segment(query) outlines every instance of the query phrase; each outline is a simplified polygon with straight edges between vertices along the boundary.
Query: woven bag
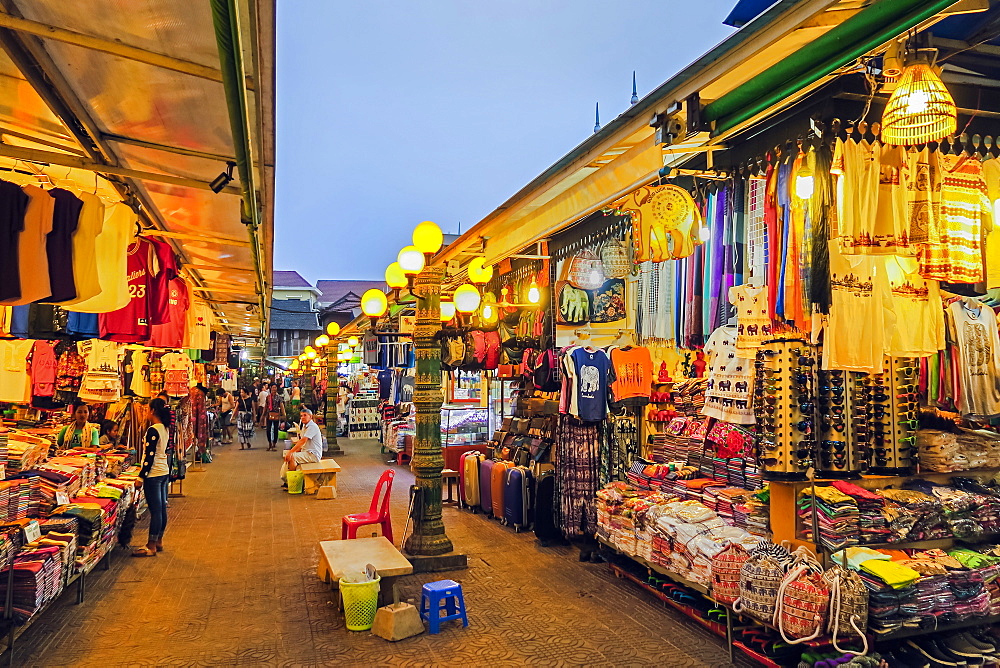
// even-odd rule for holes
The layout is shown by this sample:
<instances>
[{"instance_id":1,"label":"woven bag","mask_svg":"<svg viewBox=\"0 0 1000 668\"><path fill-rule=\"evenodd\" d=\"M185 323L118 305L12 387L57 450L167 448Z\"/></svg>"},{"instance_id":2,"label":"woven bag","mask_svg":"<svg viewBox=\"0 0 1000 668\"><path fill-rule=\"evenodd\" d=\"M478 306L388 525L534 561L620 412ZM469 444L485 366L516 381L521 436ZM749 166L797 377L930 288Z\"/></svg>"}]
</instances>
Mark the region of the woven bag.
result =
<instances>
[{"instance_id":1,"label":"woven bag","mask_svg":"<svg viewBox=\"0 0 1000 668\"><path fill-rule=\"evenodd\" d=\"M780 586L785 575L785 568L780 561L767 553L759 554L751 553L750 557L741 568L739 586L739 597L732 605L737 614L746 614L766 623L771 623L774 613Z\"/></svg>"},{"instance_id":2,"label":"woven bag","mask_svg":"<svg viewBox=\"0 0 1000 668\"><path fill-rule=\"evenodd\" d=\"M605 281L604 269L601 261L594 252L588 249L579 252L570 260L567 275L568 282L575 287L585 290L593 290L599 288Z\"/></svg>"},{"instance_id":3,"label":"woven bag","mask_svg":"<svg viewBox=\"0 0 1000 668\"><path fill-rule=\"evenodd\" d=\"M628 248L622 240L616 239L609 239L602 247L600 253L601 261L606 278L623 278L629 274L633 268L633 264L629 257Z\"/></svg>"},{"instance_id":4,"label":"woven bag","mask_svg":"<svg viewBox=\"0 0 1000 668\"><path fill-rule=\"evenodd\" d=\"M714 556L711 562L711 582L712 596L720 603L730 605L740 597L740 585L741 569L749 558L749 554L740 544L732 543Z\"/></svg>"},{"instance_id":5,"label":"woven bag","mask_svg":"<svg viewBox=\"0 0 1000 668\"><path fill-rule=\"evenodd\" d=\"M826 619L826 615L830 602L830 590L821 573L816 571L813 564L800 561L785 575L780 587L772 621L788 644L796 644L814 639L822 633Z\"/></svg>"},{"instance_id":6,"label":"woven bag","mask_svg":"<svg viewBox=\"0 0 1000 668\"><path fill-rule=\"evenodd\" d=\"M830 590L830 605L827 629L832 637L832 644L837 651L844 651L837 646L838 636L843 637L860 638L864 648L862 654L866 654L868 650L867 639L865 635L868 613L868 590L857 573L836 564L824 574L823 578Z\"/></svg>"}]
</instances>

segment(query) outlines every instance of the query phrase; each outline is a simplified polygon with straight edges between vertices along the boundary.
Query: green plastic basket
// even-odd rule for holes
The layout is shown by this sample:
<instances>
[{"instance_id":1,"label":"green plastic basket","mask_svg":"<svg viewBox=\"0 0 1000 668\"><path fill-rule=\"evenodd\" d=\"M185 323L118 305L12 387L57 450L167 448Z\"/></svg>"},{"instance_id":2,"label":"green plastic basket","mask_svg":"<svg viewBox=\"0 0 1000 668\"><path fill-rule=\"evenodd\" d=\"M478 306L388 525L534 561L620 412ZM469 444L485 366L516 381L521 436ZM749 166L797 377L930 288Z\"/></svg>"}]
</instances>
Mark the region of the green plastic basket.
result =
<instances>
[{"instance_id":1,"label":"green plastic basket","mask_svg":"<svg viewBox=\"0 0 1000 668\"><path fill-rule=\"evenodd\" d=\"M371 629L378 607L378 597L380 589L380 576L373 581L358 583L347 582L341 579L339 583L340 591L343 602L346 626L349 631L363 631Z\"/></svg>"}]
</instances>

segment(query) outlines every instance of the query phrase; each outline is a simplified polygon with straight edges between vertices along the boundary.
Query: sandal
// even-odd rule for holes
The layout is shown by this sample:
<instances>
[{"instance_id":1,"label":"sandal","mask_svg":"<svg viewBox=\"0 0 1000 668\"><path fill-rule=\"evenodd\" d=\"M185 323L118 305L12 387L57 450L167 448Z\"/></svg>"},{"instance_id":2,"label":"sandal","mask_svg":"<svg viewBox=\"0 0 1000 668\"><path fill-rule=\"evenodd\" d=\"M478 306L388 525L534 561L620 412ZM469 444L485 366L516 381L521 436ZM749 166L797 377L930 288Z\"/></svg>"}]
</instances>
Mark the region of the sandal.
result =
<instances>
[{"instance_id":1,"label":"sandal","mask_svg":"<svg viewBox=\"0 0 1000 668\"><path fill-rule=\"evenodd\" d=\"M157 550L151 550L147 547L143 547L137 549L132 552L132 557L157 557Z\"/></svg>"}]
</instances>

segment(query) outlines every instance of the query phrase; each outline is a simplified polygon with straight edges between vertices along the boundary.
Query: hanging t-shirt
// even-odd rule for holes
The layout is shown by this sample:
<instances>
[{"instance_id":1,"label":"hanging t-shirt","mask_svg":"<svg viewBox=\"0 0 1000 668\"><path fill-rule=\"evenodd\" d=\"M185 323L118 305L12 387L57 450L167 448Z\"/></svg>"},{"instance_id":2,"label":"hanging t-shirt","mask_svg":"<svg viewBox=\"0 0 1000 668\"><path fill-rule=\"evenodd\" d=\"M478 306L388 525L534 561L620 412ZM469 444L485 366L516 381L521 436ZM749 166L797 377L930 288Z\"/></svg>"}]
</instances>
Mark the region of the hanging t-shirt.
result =
<instances>
[{"instance_id":1,"label":"hanging t-shirt","mask_svg":"<svg viewBox=\"0 0 1000 668\"><path fill-rule=\"evenodd\" d=\"M198 350L208 349L211 345L211 338L212 312L207 303L199 299L193 299L190 307L187 312L187 324L183 347ZM217 363L222 362L218 358Z\"/></svg>"},{"instance_id":2,"label":"hanging t-shirt","mask_svg":"<svg viewBox=\"0 0 1000 668\"><path fill-rule=\"evenodd\" d=\"M185 355L175 352L164 354L160 361L164 376L164 389L168 395L176 397L188 396L191 384L193 368L192 360Z\"/></svg>"},{"instance_id":3,"label":"hanging t-shirt","mask_svg":"<svg viewBox=\"0 0 1000 668\"><path fill-rule=\"evenodd\" d=\"M975 419L989 419L1000 415L1000 337L998 333L998 319L996 313L983 303L971 298L960 298L948 307L949 315L954 326L952 335L956 343L958 357L957 372L961 390L958 403L963 415Z\"/></svg>"},{"instance_id":4,"label":"hanging t-shirt","mask_svg":"<svg viewBox=\"0 0 1000 668\"><path fill-rule=\"evenodd\" d=\"M72 336L82 338L96 338L100 336L99 317L98 313L82 313L71 311L68 314L66 332Z\"/></svg>"},{"instance_id":5,"label":"hanging t-shirt","mask_svg":"<svg viewBox=\"0 0 1000 668\"><path fill-rule=\"evenodd\" d=\"M615 347L610 350L610 358L614 371L615 380L611 386L611 398L617 404L636 406L642 406L648 403L652 385L652 361L649 349L644 347Z\"/></svg>"},{"instance_id":6,"label":"hanging t-shirt","mask_svg":"<svg viewBox=\"0 0 1000 668\"><path fill-rule=\"evenodd\" d=\"M739 355L748 359L755 358L757 349L762 346L763 342L772 338L772 322L770 318L770 307L768 303L768 286L755 286L748 284L731 287L729 293L729 301L736 307L737 323L737 330L736 349Z\"/></svg>"},{"instance_id":7,"label":"hanging t-shirt","mask_svg":"<svg viewBox=\"0 0 1000 668\"><path fill-rule=\"evenodd\" d=\"M34 301L47 298L51 293L46 246L47 235L52 230L55 201L48 192L36 186L26 185L20 189L29 198L24 214L24 227L17 240L17 262L12 267L20 273L20 296L4 301L10 304L28 304Z\"/></svg>"},{"instance_id":8,"label":"hanging t-shirt","mask_svg":"<svg viewBox=\"0 0 1000 668\"><path fill-rule=\"evenodd\" d=\"M28 357L34 344L32 340L0 340L0 402L21 403L27 403L30 399L31 382L28 370Z\"/></svg>"},{"instance_id":9,"label":"hanging t-shirt","mask_svg":"<svg viewBox=\"0 0 1000 668\"><path fill-rule=\"evenodd\" d=\"M153 325L151 329L151 335L147 345L154 347L178 348L183 346L185 331L187 327L187 313L189 306L189 291L186 283L181 277L176 277L169 282L168 291L169 320L163 324Z\"/></svg>"},{"instance_id":10,"label":"hanging t-shirt","mask_svg":"<svg viewBox=\"0 0 1000 668\"><path fill-rule=\"evenodd\" d=\"M150 397L152 394L150 380L150 369L149 356L147 352L143 350L133 350L131 357L131 376L129 386L131 393L140 397Z\"/></svg>"},{"instance_id":11,"label":"hanging t-shirt","mask_svg":"<svg viewBox=\"0 0 1000 668\"><path fill-rule=\"evenodd\" d=\"M888 281L896 325L886 329L885 351L888 355L899 357L922 357L932 355L945 348L944 312L938 282L925 280L918 272L918 264L914 258L886 257L878 270L878 275Z\"/></svg>"},{"instance_id":12,"label":"hanging t-shirt","mask_svg":"<svg viewBox=\"0 0 1000 668\"><path fill-rule=\"evenodd\" d=\"M840 176L837 180L838 225L837 234L841 239L847 252L858 252L872 245L872 226L876 218L880 188L880 169L881 143L873 142L836 139L831 173Z\"/></svg>"},{"instance_id":13,"label":"hanging t-shirt","mask_svg":"<svg viewBox=\"0 0 1000 668\"><path fill-rule=\"evenodd\" d=\"M880 260L872 256L848 257L840 252L838 241L830 241L831 305L823 342L823 368L875 373L882 373L885 348L885 331L895 326L888 283L884 278L877 280Z\"/></svg>"},{"instance_id":14,"label":"hanging t-shirt","mask_svg":"<svg viewBox=\"0 0 1000 668\"><path fill-rule=\"evenodd\" d=\"M739 424L755 424L755 419L752 403L754 380L753 365L750 360L737 355L736 344L739 329L735 326L724 326L714 330L703 351L710 356L709 360L705 393L705 403L702 409L703 415Z\"/></svg>"},{"instance_id":15,"label":"hanging t-shirt","mask_svg":"<svg viewBox=\"0 0 1000 668\"><path fill-rule=\"evenodd\" d=\"M29 198L16 184L0 180L0 300L16 300L21 296L19 260L19 242L25 223L24 219ZM32 267L25 267L29 271Z\"/></svg>"},{"instance_id":16,"label":"hanging t-shirt","mask_svg":"<svg viewBox=\"0 0 1000 668\"><path fill-rule=\"evenodd\" d=\"M983 174L987 187L989 201L992 205L992 225L985 237L985 250L984 257L989 261L985 262L986 289L1000 288L1000 245L1000 162L996 159L990 159L983 162Z\"/></svg>"},{"instance_id":17,"label":"hanging t-shirt","mask_svg":"<svg viewBox=\"0 0 1000 668\"><path fill-rule=\"evenodd\" d=\"M32 385L31 393L33 397L51 397L55 395L55 389L57 357L54 351L56 343L51 341L35 341L31 349L29 360L29 373L31 377Z\"/></svg>"},{"instance_id":18,"label":"hanging t-shirt","mask_svg":"<svg viewBox=\"0 0 1000 668\"><path fill-rule=\"evenodd\" d=\"M576 412L577 417L585 421L600 421L606 419L607 411L608 389L613 377L610 358L602 349L589 349L580 347L571 353L573 364L575 385L574 389Z\"/></svg>"},{"instance_id":19,"label":"hanging t-shirt","mask_svg":"<svg viewBox=\"0 0 1000 668\"><path fill-rule=\"evenodd\" d=\"M128 247L127 258L128 279L130 300L125 307L100 316L101 338L124 342L135 343L144 342L149 338L151 331L149 316L151 276L155 265L150 242L143 238L138 238Z\"/></svg>"},{"instance_id":20,"label":"hanging t-shirt","mask_svg":"<svg viewBox=\"0 0 1000 668\"><path fill-rule=\"evenodd\" d=\"M106 206L103 225L94 245L100 293L91 298L73 303L73 311L91 313L106 313L121 309L128 305L130 299L129 290L128 249L136 230L136 214L127 204L121 202Z\"/></svg>"},{"instance_id":21,"label":"hanging t-shirt","mask_svg":"<svg viewBox=\"0 0 1000 668\"><path fill-rule=\"evenodd\" d=\"M66 189L56 188L48 191L55 201L52 230L47 236L46 245L51 293L46 302L61 302L75 299L77 295L75 281L73 247L73 237L78 227L83 201Z\"/></svg>"},{"instance_id":22,"label":"hanging t-shirt","mask_svg":"<svg viewBox=\"0 0 1000 668\"><path fill-rule=\"evenodd\" d=\"M940 243L941 190L942 186L942 171L939 152L926 147L920 151L911 151L907 153L906 168L903 174L903 183L906 193L907 216L909 231L909 240L911 244Z\"/></svg>"},{"instance_id":23,"label":"hanging t-shirt","mask_svg":"<svg viewBox=\"0 0 1000 668\"><path fill-rule=\"evenodd\" d=\"M120 364L124 354L124 347L115 342L95 339L78 342L77 347L86 364L86 369L80 386L79 395L80 399L86 401L109 403L121 398L122 381Z\"/></svg>"},{"instance_id":24,"label":"hanging t-shirt","mask_svg":"<svg viewBox=\"0 0 1000 668\"><path fill-rule=\"evenodd\" d=\"M157 262L157 269L152 278L150 288L149 316L151 325L165 324L170 318L169 295L170 282L178 276L179 266L175 252L168 242L156 238L148 239L152 245Z\"/></svg>"},{"instance_id":25,"label":"hanging t-shirt","mask_svg":"<svg viewBox=\"0 0 1000 668\"><path fill-rule=\"evenodd\" d=\"M982 164L979 160L963 154L958 156L949 154L942 157L942 163L944 168L941 197L941 223L940 244L923 244L919 255L921 276L928 279L958 283L976 283L984 280L982 236L992 228L992 206L988 199Z\"/></svg>"},{"instance_id":26,"label":"hanging t-shirt","mask_svg":"<svg viewBox=\"0 0 1000 668\"><path fill-rule=\"evenodd\" d=\"M96 195L84 192L79 195L83 203L81 208L77 228L72 238L74 282L77 294L75 299L69 300L66 304L74 304L97 296L101 291L98 266L101 258L96 254L96 239L101 232L104 224L105 207L103 201Z\"/></svg>"}]
</instances>

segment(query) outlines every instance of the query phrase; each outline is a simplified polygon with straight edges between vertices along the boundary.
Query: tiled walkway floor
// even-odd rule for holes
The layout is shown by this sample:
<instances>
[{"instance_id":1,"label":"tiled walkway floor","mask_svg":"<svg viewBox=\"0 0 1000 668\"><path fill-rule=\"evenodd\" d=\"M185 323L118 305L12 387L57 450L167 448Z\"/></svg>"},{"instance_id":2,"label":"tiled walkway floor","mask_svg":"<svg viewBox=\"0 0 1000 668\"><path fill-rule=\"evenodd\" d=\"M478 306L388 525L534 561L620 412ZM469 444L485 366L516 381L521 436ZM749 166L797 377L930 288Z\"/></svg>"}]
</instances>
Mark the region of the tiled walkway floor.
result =
<instances>
[{"instance_id":1,"label":"tiled walkway floor","mask_svg":"<svg viewBox=\"0 0 1000 668\"><path fill-rule=\"evenodd\" d=\"M190 473L184 487L185 497L171 500L164 552L155 558L135 559L120 551L110 556L110 571L95 570L89 580L87 599L77 606L73 587L16 642L15 666L234 665L315 666L321 665L612 666L666 665L671 667L728 665L722 643L624 581L616 579L605 564L580 564L570 547L541 548L530 533L518 534L480 516L446 506L445 521L454 544L469 556L470 569L449 573L400 578L403 597L418 597L421 582L448 577L462 582L472 624L448 623L439 635L424 634L392 645L366 632L349 633L336 609L334 593L316 578L317 542L339 537L341 515L367 509L376 479L386 466L374 441L346 441L336 501L283 493L278 486L279 455L259 447L241 452L236 445L222 446L205 473ZM411 474L399 466L392 503L396 539L402 534ZM145 537L145 521L137 528L136 543Z\"/></svg>"}]
</instances>

